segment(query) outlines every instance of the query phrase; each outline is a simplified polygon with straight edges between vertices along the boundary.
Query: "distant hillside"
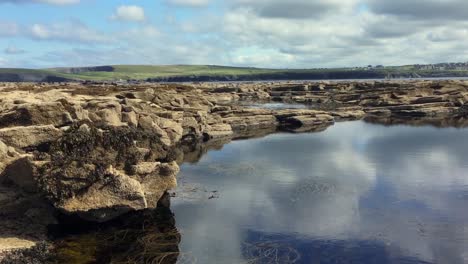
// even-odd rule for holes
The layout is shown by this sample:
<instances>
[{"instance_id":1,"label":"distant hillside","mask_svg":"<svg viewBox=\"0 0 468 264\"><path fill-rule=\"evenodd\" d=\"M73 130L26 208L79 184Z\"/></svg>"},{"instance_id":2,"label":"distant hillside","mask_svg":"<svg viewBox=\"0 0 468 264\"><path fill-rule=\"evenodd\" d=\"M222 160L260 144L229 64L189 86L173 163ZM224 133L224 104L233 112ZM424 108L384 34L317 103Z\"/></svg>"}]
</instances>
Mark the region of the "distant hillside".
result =
<instances>
[{"instance_id":1,"label":"distant hillside","mask_svg":"<svg viewBox=\"0 0 468 264\"><path fill-rule=\"evenodd\" d=\"M69 79L58 74L52 71L31 69L2 68L0 68L0 82L59 82L70 81L74 79Z\"/></svg>"},{"instance_id":2,"label":"distant hillside","mask_svg":"<svg viewBox=\"0 0 468 264\"><path fill-rule=\"evenodd\" d=\"M375 66L348 68L314 69L269 69L242 67L236 67L201 65L163 65L159 66L143 65L115 65L109 66L57 68L43 69L24 69L4 68L0 69L0 82L20 82L24 81L33 82L85 81L113 81L128 80L162 82L207 81L246 81L269 80L309 80L332 79L376 79L393 78L468 77L468 63L445 63L443 64L396 66L391 67Z\"/></svg>"}]
</instances>

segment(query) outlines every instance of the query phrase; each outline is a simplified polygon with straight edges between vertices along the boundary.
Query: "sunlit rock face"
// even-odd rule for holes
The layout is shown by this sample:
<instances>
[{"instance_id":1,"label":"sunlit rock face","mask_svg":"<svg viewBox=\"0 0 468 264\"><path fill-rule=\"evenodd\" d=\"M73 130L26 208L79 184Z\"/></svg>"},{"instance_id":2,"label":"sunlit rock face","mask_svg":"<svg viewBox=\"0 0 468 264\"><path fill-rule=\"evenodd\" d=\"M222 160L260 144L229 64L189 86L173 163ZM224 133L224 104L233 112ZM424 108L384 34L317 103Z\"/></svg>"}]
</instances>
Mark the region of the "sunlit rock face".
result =
<instances>
[{"instance_id":1,"label":"sunlit rock face","mask_svg":"<svg viewBox=\"0 0 468 264\"><path fill-rule=\"evenodd\" d=\"M69 128L62 138L49 147L50 160L38 161L35 178L40 190L54 203L55 207L66 213L76 213L89 220L106 221L127 212L149 208L155 208L158 201L166 191L176 186L176 176L179 169L177 164L171 160L169 147L160 141L158 136L128 127L109 128L105 131L101 131L96 128L85 125ZM154 162L157 160L166 162Z\"/></svg>"},{"instance_id":2,"label":"sunlit rock face","mask_svg":"<svg viewBox=\"0 0 468 264\"><path fill-rule=\"evenodd\" d=\"M163 193L175 187L178 166L174 161L180 160L176 151L183 145L197 144L201 141L215 141L260 136L280 130L288 130L298 132L323 130L333 123L334 117L322 111L306 109L273 110L263 109L246 109L237 105L219 105L220 103L229 104L242 98L230 89L219 91L184 85L141 85L134 87L123 87L96 85L63 84L59 85L18 84L15 88L10 86L0 87L1 96L0 107L1 173L3 179L29 192L38 192L48 198L57 209L68 214L77 214L92 221L106 221L127 212L155 207Z\"/></svg>"}]
</instances>

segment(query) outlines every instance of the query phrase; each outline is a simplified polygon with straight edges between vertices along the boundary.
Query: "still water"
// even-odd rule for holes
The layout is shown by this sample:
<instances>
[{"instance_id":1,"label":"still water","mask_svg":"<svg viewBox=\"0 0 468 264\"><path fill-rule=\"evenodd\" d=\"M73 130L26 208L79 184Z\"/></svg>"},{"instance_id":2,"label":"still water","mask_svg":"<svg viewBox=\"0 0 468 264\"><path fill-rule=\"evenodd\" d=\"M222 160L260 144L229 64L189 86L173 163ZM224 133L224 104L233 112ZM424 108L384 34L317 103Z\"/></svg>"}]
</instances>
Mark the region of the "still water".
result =
<instances>
[{"instance_id":1,"label":"still water","mask_svg":"<svg viewBox=\"0 0 468 264\"><path fill-rule=\"evenodd\" d=\"M247 102L242 104L248 108L261 109L277 110L284 109L304 109L313 108L313 106L311 105L292 103L275 102L261 103L251 103Z\"/></svg>"},{"instance_id":2,"label":"still water","mask_svg":"<svg viewBox=\"0 0 468 264\"><path fill-rule=\"evenodd\" d=\"M276 134L261 138L229 143L220 150L207 152L198 163L182 164L178 186L170 208L174 214L175 225L181 237L179 245L179 263L437 263L468 263L468 129L398 126L387 127L359 122L338 123L324 132L311 134Z\"/></svg>"}]
</instances>

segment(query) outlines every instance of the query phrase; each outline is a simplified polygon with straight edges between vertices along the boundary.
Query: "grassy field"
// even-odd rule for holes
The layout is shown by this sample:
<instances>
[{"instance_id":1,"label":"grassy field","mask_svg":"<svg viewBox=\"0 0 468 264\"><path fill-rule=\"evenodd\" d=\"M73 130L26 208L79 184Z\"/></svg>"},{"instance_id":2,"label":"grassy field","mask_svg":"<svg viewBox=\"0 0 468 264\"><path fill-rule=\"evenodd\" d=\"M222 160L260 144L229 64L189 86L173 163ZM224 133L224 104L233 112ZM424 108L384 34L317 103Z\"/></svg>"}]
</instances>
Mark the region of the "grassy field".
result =
<instances>
[{"instance_id":1,"label":"grassy field","mask_svg":"<svg viewBox=\"0 0 468 264\"><path fill-rule=\"evenodd\" d=\"M143 65L113 65L114 71L110 72L98 71L90 71L72 74L59 72L59 69L47 69L62 77L73 79L90 80L115 80L122 79L127 80L129 79L142 80L150 78L154 78L180 76L233 76L257 74L266 74L278 72L282 70L250 68L230 67L220 66L198 65L161 65L157 66Z\"/></svg>"},{"instance_id":2,"label":"grassy field","mask_svg":"<svg viewBox=\"0 0 468 264\"><path fill-rule=\"evenodd\" d=\"M418 75L425 76L468 76L468 71L418 71L412 66L400 66L368 69L362 68L342 68L320 69L268 69L245 67L235 67L204 65L161 65L157 66L147 65L113 65L108 67L107 71L96 71L96 67L82 68L61 68L39 69L14 69L0 68L0 78L9 74L15 74L28 78L39 79L47 77L57 77L75 80L109 81L118 80L145 80L149 78L160 79L175 77L198 77L202 76L209 77L229 77L241 79L245 79L250 76L260 79L266 79L270 77L274 77L305 76L309 75L317 77L324 76L347 76L359 78L378 76L383 79L386 76L397 76L401 77Z\"/></svg>"},{"instance_id":3,"label":"grassy field","mask_svg":"<svg viewBox=\"0 0 468 264\"><path fill-rule=\"evenodd\" d=\"M54 72L58 76L71 79L86 80L118 80L120 79L127 80L131 79L136 80L144 80L150 78L181 77L188 76L210 76L214 77L219 76L227 76L238 77L255 75L257 76L266 75L298 73L306 74L309 73L317 73L341 71L353 71L353 68L315 69L270 69L246 67L233 67L223 66L201 65L160 65L156 66L148 65L113 65L114 71L110 72L100 71L89 71L77 73L63 73L61 69L46 69L50 72Z\"/></svg>"}]
</instances>

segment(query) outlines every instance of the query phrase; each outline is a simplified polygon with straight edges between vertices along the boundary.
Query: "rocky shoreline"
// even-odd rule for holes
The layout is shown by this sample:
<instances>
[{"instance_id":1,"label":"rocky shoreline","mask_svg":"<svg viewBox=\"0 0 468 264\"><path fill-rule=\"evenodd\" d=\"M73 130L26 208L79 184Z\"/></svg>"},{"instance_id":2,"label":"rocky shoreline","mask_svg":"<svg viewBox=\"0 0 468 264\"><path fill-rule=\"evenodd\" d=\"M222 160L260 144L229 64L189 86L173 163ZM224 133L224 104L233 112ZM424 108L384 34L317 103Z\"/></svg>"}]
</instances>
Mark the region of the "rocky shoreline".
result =
<instances>
[{"instance_id":1,"label":"rocky shoreline","mask_svg":"<svg viewBox=\"0 0 468 264\"><path fill-rule=\"evenodd\" d=\"M341 120L361 120L388 125L401 124L468 127L468 81L373 81L369 82L322 82L147 84L125 85L64 83L50 84L26 83L0 83L0 233L0 263L15 263L21 254L39 255L48 250L47 227L57 223L57 215L69 215L93 222L106 222L130 212L156 208L168 191L176 186L180 163L197 159L212 146L217 147L232 140L262 136L280 131L297 133L321 131ZM308 109L272 109L250 108L241 101L293 103L308 105Z\"/></svg>"}]
</instances>

